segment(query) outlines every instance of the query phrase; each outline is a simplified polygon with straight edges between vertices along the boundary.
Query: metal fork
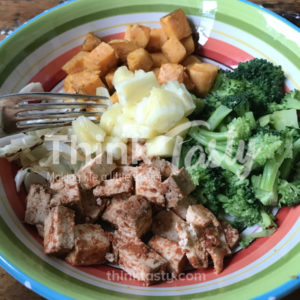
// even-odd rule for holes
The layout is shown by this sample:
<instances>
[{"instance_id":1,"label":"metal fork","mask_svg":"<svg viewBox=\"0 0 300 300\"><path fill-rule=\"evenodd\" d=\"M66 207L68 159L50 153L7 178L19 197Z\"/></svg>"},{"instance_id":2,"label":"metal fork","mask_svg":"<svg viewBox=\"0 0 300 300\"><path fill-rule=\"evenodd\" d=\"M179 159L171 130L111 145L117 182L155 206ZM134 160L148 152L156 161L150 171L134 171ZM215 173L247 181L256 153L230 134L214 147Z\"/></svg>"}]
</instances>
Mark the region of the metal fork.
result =
<instances>
[{"instance_id":1,"label":"metal fork","mask_svg":"<svg viewBox=\"0 0 300 300\"><path fill-rule=\"evenodd\" d=\"M97 116L101 115L107 108L111 104L110 99L104 96L98 96L82 94L57 93L43 92L32 92L30 93L25 93L11 94L0 96L0 127L2 130L1 137L21 132L25 132L31 130L50 128L70 125L73 120L82 115L88 117L93 120L97 120ZM88 107L97 108L97 111L81 111ZM63 99L70 100L75 100L72 102L58 101ZM83 102L79 102L78 100L84 100Z\"/></svg>"}]
</instances>

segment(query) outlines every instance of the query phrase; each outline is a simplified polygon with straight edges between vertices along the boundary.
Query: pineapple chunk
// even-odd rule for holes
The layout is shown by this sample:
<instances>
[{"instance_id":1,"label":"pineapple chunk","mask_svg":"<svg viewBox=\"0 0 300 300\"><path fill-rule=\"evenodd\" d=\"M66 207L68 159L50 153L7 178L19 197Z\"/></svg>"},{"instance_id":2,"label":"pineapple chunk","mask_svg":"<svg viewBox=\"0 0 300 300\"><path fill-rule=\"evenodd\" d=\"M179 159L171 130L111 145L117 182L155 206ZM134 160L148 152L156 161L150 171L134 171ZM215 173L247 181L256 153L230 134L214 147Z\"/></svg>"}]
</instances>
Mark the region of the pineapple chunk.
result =
<instances>
[{"instance_id":1,"label":"pineapple chunk","mask_svg":"<svg viewBox=\"0 0 300 300\"><path fill-rule=\"evenodd\" d=\"M122 113L122 106L118 103L114 103L116 104L111 105L106 112L104 112L101 118L100 123L100 127L105 130L106 133L110 135L116 123L118 118Z\"/></svg>"},{"instance_id":2,"label":"pineapple chunk","mask_svg":"<svg viewBox=\"0 0 300 300\"><path fill-rule=\"evenodd\" d=\"M116 160L119 160L124 157L126 157L127 160L127 145L126 147L127 140L122 140L121 138L114 136L108 136L110 137L106 137L105 142L104 140L103 147L104 151L106 151L107 155L112 155L112 158Z\"/></svg>"},{"instance_id":3,"label":"pineapple chunk","mask_svg":"<svg viewBox=\"0 0 300 300\"><path fill-rule=\"evenodd\" d=\"M128 104L124 106L123 107L123 115L127 117L128 118L134 119L135 118L136 108L136 104Z\"/></svg>"},{"instance_id":4,"label":"pineapple chunk","mask_svg":"<svg viewBox=\"0 0 300 300\"><path fill-rule=\"evenodd\" d=\"M160 133L165 133L177 123L184 115L184 108L181 99L174 93L169 91L162 88L157 88L152 88L150 96L148 98L144 98L141 102L137 104L135 119L138 124L145 125L149 127L154 129Z\"/></svg>"},{"instance_id":5,"label":"pineapple chunk","mask_svg":"<svg viewBox=\"0 0 300 300\"><path fill-rule=\"evenodd\" d=\"M121 66L115 71L112 82L114 87L121 82L125 80L127 80L133 77L135 77L134 76L133 72L129 71L127 67L125 66Z\"/></svg>"},{"instance_id":6,"label":"pineapple chunk","mask_svg":"<svg viewBox=\"0 0 300 300\"><path fill-rule=\"evenodd\" d=\"M186 135L191 126L191 123L189 119L185 117L184 117L171 129L165 134L166 136L171 137L182 136L180 137L185 138Z\"/></svg>"},{"instance_id":7,"label":"pineapple chunk","mask_svg":"<svg viewBox=\"0 0 300 300\"><path fill-rule=\"evenodd\" d=\"M155 156L166 157L171 157L173 154L174 146L175 148L176 137L172 137L163 135L160 135L150 140L146 143L147 153L147 155L151 157Z\"/></svg>"},{"instance_id":8,"label":"pineapple chunk","mask_svg":"<svg viewBox=\"0 0 300 300\"><path fill-rule=\"evenodd\" d=\"M134 76L128 79L119 82L115 84L115 88L119 97L119 101L122 105L126 105L128 103L136 103L140 101L145 97L149 96L152 87L158 87L160 86L153 72L149 72L145 73L142 69L135 72ZM116 73L119 71L117 69Z\"/></svg>"},{"instance_id":9,"label":"pineapple chunk","mask_svg":"<svg viewBox=\"0 0 300 300\"><path fill-rule=\"evenodd\" d=\"M168 83L162 86L165 89L177 95L180 99L183 105L184 109L184 116L187 116L191 114L194 110L196 106L195 105L191 95L187 89L186 88L184 84L180 83L177 81L169 81Z\"/></svg>"}]
</instances>

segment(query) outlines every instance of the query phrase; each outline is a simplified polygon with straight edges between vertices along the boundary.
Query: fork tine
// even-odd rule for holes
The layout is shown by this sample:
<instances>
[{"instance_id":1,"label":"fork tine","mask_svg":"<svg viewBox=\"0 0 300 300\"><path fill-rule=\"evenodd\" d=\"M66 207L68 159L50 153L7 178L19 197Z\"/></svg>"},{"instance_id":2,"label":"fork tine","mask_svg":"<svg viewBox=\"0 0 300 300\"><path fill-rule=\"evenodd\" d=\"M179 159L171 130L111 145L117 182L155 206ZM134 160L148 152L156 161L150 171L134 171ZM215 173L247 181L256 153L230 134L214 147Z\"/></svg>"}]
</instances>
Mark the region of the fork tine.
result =
<instances>
[{"instance_id":1,"label":"fork tine","mask_svg":"<svg viewBox=\"0 0 300 300\"><path fill-rule=\"evenodd\" d=\"M74 108L99 107L107 108L108 106L107 104L90 102L83 102L81 103L75 102L71 103L72 102L68 103L21 103L17 106L24 109L25 110L34 110L32 109L38 110L40 109L41 110L53 108Z\"/></svg>"}]
</instances>

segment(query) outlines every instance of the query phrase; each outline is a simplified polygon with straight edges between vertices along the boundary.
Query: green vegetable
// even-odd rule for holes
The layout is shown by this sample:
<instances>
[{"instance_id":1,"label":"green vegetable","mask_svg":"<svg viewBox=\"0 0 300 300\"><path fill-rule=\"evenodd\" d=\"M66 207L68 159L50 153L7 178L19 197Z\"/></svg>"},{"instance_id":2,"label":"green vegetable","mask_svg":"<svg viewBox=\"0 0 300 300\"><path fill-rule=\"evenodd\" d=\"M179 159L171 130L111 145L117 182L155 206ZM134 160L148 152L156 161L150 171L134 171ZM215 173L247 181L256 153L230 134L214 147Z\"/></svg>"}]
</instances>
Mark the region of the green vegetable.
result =
<instances>
[{"instance_id":1,"label":"green vegetable","mask_svg":"<svg viewBox=\"0 0 300 300\"><path fill-rule=\"evenodd\" d=\"M287 110L275 111L271 116L271 123L276 130L281 131L279 130L283 130L287 127L290 127L299 128L297 112L295 109L291 109Z\"/></svg>"},{"instance_id":2,"label":"green vegetable","mask_svg":"<svg viewBox=\"0 0 300 300\"><path fill-rule=\"evenodd\" d=\"M280 195L279 200L279 204L278 202L279 207L286 206L292 206L296 205L300 203L300 179L299 181L289 182L285 180L279 180L278 189L278 194Z\"/></svg>"},{"instance_id":3,"label":"green vegetable","mask_svg":"<svg viewBox=\"0 0 300 300\"><path fill-rule=\"evenodd\" d=\"M274 228L270 229L266 229L259 232L255 233L242 237L242 238L239 244L241 248L246 248L257 238L268 237L272 235L276 230L277 229Z\"/></svg>"},{"instance_id":4,"label":"green vegetable","mask_svg":"<svg viewBox=\"0 0 300 300\"><path fill-rule=\"evenodd\" d=\"M298 90L294 90L286 94L280 103L274 102L275 103L270 103L268 107L270 112L273 112L282 110L293 109L300 110L300 91Z\"/></svg>"}]
</instances>

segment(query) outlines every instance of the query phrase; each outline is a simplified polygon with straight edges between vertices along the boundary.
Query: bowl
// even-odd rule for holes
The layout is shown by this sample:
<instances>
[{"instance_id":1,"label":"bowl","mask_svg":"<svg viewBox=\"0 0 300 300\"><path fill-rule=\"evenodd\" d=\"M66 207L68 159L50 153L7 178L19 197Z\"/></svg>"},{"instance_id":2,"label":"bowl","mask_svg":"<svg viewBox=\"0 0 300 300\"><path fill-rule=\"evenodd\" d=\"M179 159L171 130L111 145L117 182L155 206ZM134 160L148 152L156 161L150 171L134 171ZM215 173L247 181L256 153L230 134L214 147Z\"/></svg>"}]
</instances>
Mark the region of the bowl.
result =
<instances>
[{"instance_id":1,"label":"bowl","mask_svg":"<svg viewBox=\"0 0 300 300\"><path fill-rule=\"evenodd\" d=\"M0 44L0 94L17 92L29 82L41 81L45 90L60 90L65 73L60 69L64 63L78 52L85 34L92 31L105 40L123 37L125 26L131 23L140 23L152 27L159 27L159 17L180 7L186 12L199 34L199 46L198 53L207 60L229 68L234 68L240 62L257 57L264 58L282 66L287 78L286 83L287 88L300 88L300 32L298 28L275 14L247 1L225 0L208 1L188 0L153 0L149 1L133 0L122 1L118 0L103 1L89 0L76 0L67 2L43 13L22 26ZM251 298L264 299L284 296L300 286L299 272L300 250L300 206L293 208L282 208L277 215L279 228L272 236L257 240L247 248L237 253L226 261L224 271L217 276L212 270L198 270L174 280L148 287L133 279L124 272L109 266L72 267L62 260L44 255L41 241L35 232L23 223L25 204L25 193L16 191L14 179L16 167L4 159L0 159L0 265L23 284L46 298L57 299L93 299L97 298L112 299L127 299L158 297L182 299L245 299Z\"/></svg>"}]
</instances>

